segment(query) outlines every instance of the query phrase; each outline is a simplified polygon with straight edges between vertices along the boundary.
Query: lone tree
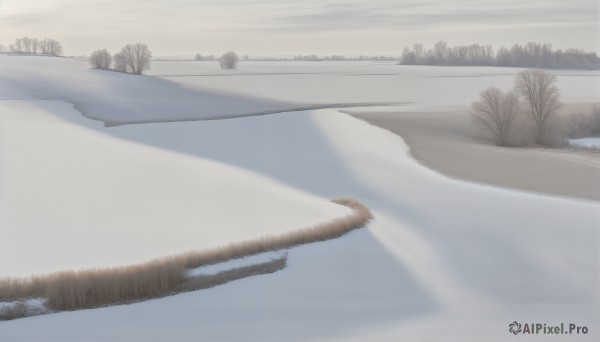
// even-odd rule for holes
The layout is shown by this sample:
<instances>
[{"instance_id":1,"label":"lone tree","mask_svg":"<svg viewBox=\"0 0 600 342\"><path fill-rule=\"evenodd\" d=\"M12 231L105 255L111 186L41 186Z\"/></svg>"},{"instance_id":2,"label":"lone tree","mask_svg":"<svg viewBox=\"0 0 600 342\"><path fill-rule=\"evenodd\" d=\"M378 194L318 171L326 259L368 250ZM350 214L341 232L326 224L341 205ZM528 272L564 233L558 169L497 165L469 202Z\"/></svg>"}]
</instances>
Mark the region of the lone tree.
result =
<instances>
[{"instance_id":1,"label":"lone tree","mask_svg":"<svg viewBox=\"0 0 600 342\"><path fill-rule=\"evenodd\" d=\"M24 37L21 39L23 46L24 52L27 53L32 53L32 39L28 37Z\"/></svg>"},{"instance_id":2,"label":"lone tree","mask_svg":"<svg viewBox=\"0 0 600 342\"><path fill-rule=\"evenodd\" d=\"M119 72L126 73L127 71L127 66L125 58L121 53L115 53L113 58L114 64L114 70Z\"/></svg>"},{"instance_id":3,"label":"lone tree","mask_svg":"<svg viewBox=\"0 0 600 342\"><path fill-rule=\"evenodd\" d=\"M239 63L239 59L236 53L232 51L229 51L221 56L219 60L222 69L235 69L237 66L238 61Z\"/></svg>"},{"instance_id":4,"label":"lone tree","mask_svg":"<svg viewBox=\"0 0 600 342\"><path fill-rule=\"evenodd\" d=\"M518 97L511 92L503 93L500 89L492 87L485 90L480 93L480 101L472 103L471 110L471 114L474 123L482 128L492 135L494 142L499 146L507 146L511 144L511 140L516 132L516 122L521 111Z\"/></svg>"},{"instance_id":5,"label":"lone tree","mask_svg":"<svg viewBox=\"0 0 600 342\"><path fill-rule=\"evenodd\" d=\"M37 54L39 49L39 39L37 38L33 38L31 41L31 47L32 53Z\"/></svg>"},{"instance_id":6,"label":"lone tree","mask_svg":"<svg viewBox=\"0 0 600 342\"><path fill-rule=\"evenodd\" d=\"M121 49L119 53L115 54L115 70L140 75L145 71L149 70L152 54L147 45L142 43L138 43L134 44L128 44Z\"/></svg>"},{"instance_id":7,"label":"lone tree","mask_svg":"<svg viewBox=\"0 0 600 342\"><path fill-rule=\"evenodd\" d=\"M517 76L515 84L515 89L522 97L525 104L525 111L529 117L535 124L535 142L539 144L545 144L547 140L547 134L551 126L553 117L555 116L562 105L559 100L559 91L555 84L556 80L556 76L540 70L526 70L520 72Z\"/></svg>"},{"instance_id":8,"label":"lone tree","mask_svg":"<svg viewBox=\"0 0 600 342\"><path fill-rule=\"evenodd\" d=\"M91 55L89 61L92 67L96 69L101 69L106 70L110 69L112 62L112 57L110 53L105 49L101 49L103 50L97 50L91 53Z\"/></svg>"},{"instance_id":9,"label":"lone tree","mask_svg":"<svg viewBox=\"0 0 600 342\"><path fill-rule=\"evenodd\" d=\"M23 44L21 39L20 38L16 38L18 39L15 39L15 43L10 45L10 48L11 52L19 53L23 52Z\"/></svg>"}]
</instances>

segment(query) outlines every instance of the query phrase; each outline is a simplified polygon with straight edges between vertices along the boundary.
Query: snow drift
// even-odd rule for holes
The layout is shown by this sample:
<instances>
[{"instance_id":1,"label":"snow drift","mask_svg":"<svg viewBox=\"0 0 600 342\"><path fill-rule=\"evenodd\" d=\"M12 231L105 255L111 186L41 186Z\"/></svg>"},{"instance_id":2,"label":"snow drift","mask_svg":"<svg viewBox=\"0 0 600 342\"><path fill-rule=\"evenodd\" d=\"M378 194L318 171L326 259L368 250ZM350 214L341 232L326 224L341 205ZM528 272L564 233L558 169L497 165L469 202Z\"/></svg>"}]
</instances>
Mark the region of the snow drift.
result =
<instances>
[{"instance_id":1,"label":"snow drift","mask_svg":"<svg viewBox=\"0 0 600 342\"><path fill-rule=\"evenodd\" d=\"M3 203L0 220L0 276L23 276L62 270L123 265L196 249L220 246L224 244L298 229L345 215L350 210L318 197L284 185L241 166L236 167L210 158L203 158L113 137L103 132L110 130L99 123L83 117L69 105L61 102L0 101L0 195ZM184 123L166 125L159 135L162 140L177 141L186 128ZM219 146L201 139L202 131L195 131L199 140L190 144L218 150ZM118 132L125 136L139 134L139 128L132 131L124 127ZM235 150L242 156L246 147L238 146ZM232 130L221 131L222 136L234 134ZM156 132L149 127L147 137Z\"/></svg>"}]
</instances>

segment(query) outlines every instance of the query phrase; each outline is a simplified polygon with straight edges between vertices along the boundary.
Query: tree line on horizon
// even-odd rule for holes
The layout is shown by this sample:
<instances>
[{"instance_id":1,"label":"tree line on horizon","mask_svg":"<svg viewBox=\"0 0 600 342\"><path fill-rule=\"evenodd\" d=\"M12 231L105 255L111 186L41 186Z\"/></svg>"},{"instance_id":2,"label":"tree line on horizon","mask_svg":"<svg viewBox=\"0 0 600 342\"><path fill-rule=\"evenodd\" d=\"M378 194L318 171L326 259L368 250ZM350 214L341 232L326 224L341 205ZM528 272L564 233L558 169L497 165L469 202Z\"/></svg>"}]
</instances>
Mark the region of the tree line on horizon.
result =
<instances>
[{"instance_id":1,"label":"tree line on horizon","mask_svg":"<svg viewBox=\"0 0 600 342\"><path fill-rule=\"evenodd\" d=\"M600 69L600 59L595 52L587 52L582 49L571 48L564 50L560 49L554 50L551 44L531 42L523 45L516 44L509 48L502 46L495 53L492 46L476 44L450 47L445 41L438 41L432 48L426 49L422 43L414 43L412 48L407 47L403 50L400 60L400 64L407 65L435 65L458 66L489 66L512 67L542 68L589 69Z\"/></svg>"},{"instance_id":2,"label":"tree line on horizon","mask_svg":"<svg viewBox=\"0 0 600 342\"><path fill-rule=\"evenodd\" d=\"M297 55L293 56L293 61L396 61L399 59L394 56L387 56L381 55L375 56L361 55L357 57L352 57L341 55L322 56L314 55Z\"/></svg>"},{"instance_id":3,"label":"tree line on horizon","mask_svg":"<svg viewBox=\"0 0 600 342\"><path fill-rule=\"evenodd\" d=\"M296 61L397 61L400 59L396 56L387 56L381 55L375 56L361 55L357 57L353 57L341 55L332 55L330 56L326 55L322 56L311 54L313 55L295 55L292 57L277 57L271 56L255 57L251 57L247 55L243 55L241 59L245 61L287 61L291 60ZM220 59L212 55L204 55L197 53L194 57L194 61L216 61Z\"/></svg>"},{"instance_id":4,"label":"tree line on horizon","mask_svg":"<svg viewBox=\"0 0 600 342\"><path fill-rule=\"evenodd\" d=\"M16 38L14 43L9 45L8 49L1 45L0 46L0 53L8 52L20 54L42 54L56 56L61 56L63 53L63 48L60 42L54 39L46 38L42 39L26 37Z\"/></svg>"}]
</instances>

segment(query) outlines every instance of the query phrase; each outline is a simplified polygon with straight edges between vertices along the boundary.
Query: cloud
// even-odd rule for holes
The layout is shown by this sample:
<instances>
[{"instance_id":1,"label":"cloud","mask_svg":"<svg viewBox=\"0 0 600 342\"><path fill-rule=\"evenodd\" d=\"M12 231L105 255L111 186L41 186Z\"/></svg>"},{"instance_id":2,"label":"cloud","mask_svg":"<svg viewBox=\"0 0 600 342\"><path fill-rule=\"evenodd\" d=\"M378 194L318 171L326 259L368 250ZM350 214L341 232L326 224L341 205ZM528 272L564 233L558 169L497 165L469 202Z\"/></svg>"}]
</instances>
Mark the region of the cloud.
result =
<instances>
[{"instance_id":1,"label":"cloud","mask_svg":"<svg viewBox=\"0 0 600 342\"><path fill-rule=\"evenodd\" d=\"M302 51L296 43L307 44L313 49L331 46L341 49L342 44L357 45L351 38L360 36L363 48L389 47L389 39L433 39L476 40L491 44L507 43L506 33L497 31L513 31L510 43L523 39L557 42L562 45L576 42L575 47L597 47L599 8L597 0L452 0L304 0L300 1L282 0L124 0L0 0L0 42L9 42L20 36L47 36L63 40L76 51L87 51L95 44L116 48L124 42L144 40L169 49L179 46L189 46L191 41L198 45L220 50L225 46L264 46L268 44L287 44ZM496 41L489 35L484 36L478 32L495 29ZM522 32L528 30L529 34L514 36L515 31ZM555 34L560 27L560 38Z\"/></svg>"},{"instance_id":2,"label":"cloud","mask_svg":"<svg viewBox=\"0 0 600 342\"><path fill-rule=\"evenodd\" d=\"M129 23L133 26L141 24L184 24L189 27L222 29L265 30L277 29L289 31L304 30L332 31L362 29L415 29L448 25L461 26L488 24L516 25L533 23L542 24L597 22L599 17L597 0L549 0L545 1L499 0L456 0L452 1L442 0L406 0L402 1L380 0L365 1L305 0L298 2L275 0L210 0L206 1L180 0L112 0L92 1L56 0L52 2L41 0L4 0L0 17L5 25L26 26L36 22L40 26L55 24L91 26L113 21Z\"/></svg>"},{"instance_id":3,"label":"cloud","mask_svg":"<svg viewBox=\"0 0 600 342\"><path fill-rule=\"evenodd\" d=\"M306 12L288 14L273 19L278 28L290 31L320 30L329 31L373 29L398 30L409 30L455 26L463 27L489 25L545 25L594 23L598 21L598 4L593 0L582 0L580 1L545 1L541 2L507 1L402 1L343 2L330 2Z\"/></svg>"}]
</instances>

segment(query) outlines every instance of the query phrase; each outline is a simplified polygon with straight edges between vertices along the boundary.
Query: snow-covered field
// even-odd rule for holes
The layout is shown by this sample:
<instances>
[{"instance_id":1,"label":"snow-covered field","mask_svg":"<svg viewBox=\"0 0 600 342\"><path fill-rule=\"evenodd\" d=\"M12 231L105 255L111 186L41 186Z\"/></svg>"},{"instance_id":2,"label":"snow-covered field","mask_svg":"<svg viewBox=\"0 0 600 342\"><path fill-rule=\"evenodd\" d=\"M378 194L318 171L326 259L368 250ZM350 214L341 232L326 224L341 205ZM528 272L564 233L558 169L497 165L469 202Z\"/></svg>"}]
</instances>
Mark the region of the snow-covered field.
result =
<instances>
[{"instance_id":1,"label":"snow-covered field","mask_svg":"<svg viewBox=\"0 0 600 342\"><path fill-rule=\"evenodd\" d=\"M34 169L2 163L2 203L22 192L20 205L2 206L2 232L8 231L6 218L15 217L32 222L40 221L33 214L53 214L45 206L63 210L56 219L92 224L107 217L127 217L129 210L138 210L132 221L157 215L138 206L133 194L142 191L144 203L150 201L184 217L171 218L196 230L194 234L170 224L168 237L183 240L215 232L212 225L197 223L198 204L208 205L219 190L227 189L228 198L240 196L233 206L207 209L205 213L223 229L235 220L249 221L248 217L235 217L237 213L252 214L241 202L249 199L257 213L253 220L267 219L277 228L278 218L311 221L343 211L325 200L340 196L357 198L372 210L376 218L368 227L341 238L289 250L287 269L273 274L249 278L214 288L130 305L47 315L0 323L0 341L132 341L196 340L219 341L392 341L404 340L463 341L514 340L507 327L514 320L524 323L574 323L589 327L588 335L560 336L573 341L597 340L600 327L600 207L599 203L547 197L456 181L425 168L409 156L408 148L400 137L332 109L327 109L225 120L135 125L108 128L78 116L68 105L57 102L2 103L2 158L11 157L15 164L28 161L25 147L40 149L51 155L29 160ZM40 235L46 244L59 239L38 226L27 231L27 239L18 240L23 258L44 257L33 244ZM504 76L446 78L444 82L482 82L493 85ZM125 193L116 204L101 201L112 197L103 189L112 186ZM77 152L83 163L70 162L63 167L65 157L58 147ZM75 202L76 198L107 204L117 212ZM6 171L15 170L11 177L22 179L21 188L6 183ZM97 158L114 158L110 168L98 170ZM597 82L597 77L577 76L583 84ZM349 86L348 98L360 99L358 90ZM115 233L142 237L125 227ZM275 218L266 215L283 199ZM394 90L401 102L405 89L400 86ZM366 77L365 93L375 93ZM547 340L547 335L525 337L534 340ZM278 76L268 76L275 82L287 83ZM330 89L334 98L345 91ZM201 193L208 186L211 195ZM316 90L299 86L308 93ZM210 177L220 178L214 185Z\"/></svg>"},{"instance_id":2,"label":"snow-covered field","mask_svg":"<svg viewBox=\"0 0 600 342\"><path fill-rule=\"evenodd\" d=\"M440 107L457 106L463 107L476 100L483 89L493 86L506 90L512 88L516 74L523 69L515 68L481 67L401 66L391 62L298 62L294 61L274 62L240 62L238 70L218 70L218 62L186 62L166 61L153 63L152 69L149 74L161 77L191 89L211 89L246 96L297 103L396 103L410 104L422 110ZM600 71L562 70L550 70L557 75L562 101L572 103L600 101L598 93L600 89Z\"/></svg>"}]
</instances>

